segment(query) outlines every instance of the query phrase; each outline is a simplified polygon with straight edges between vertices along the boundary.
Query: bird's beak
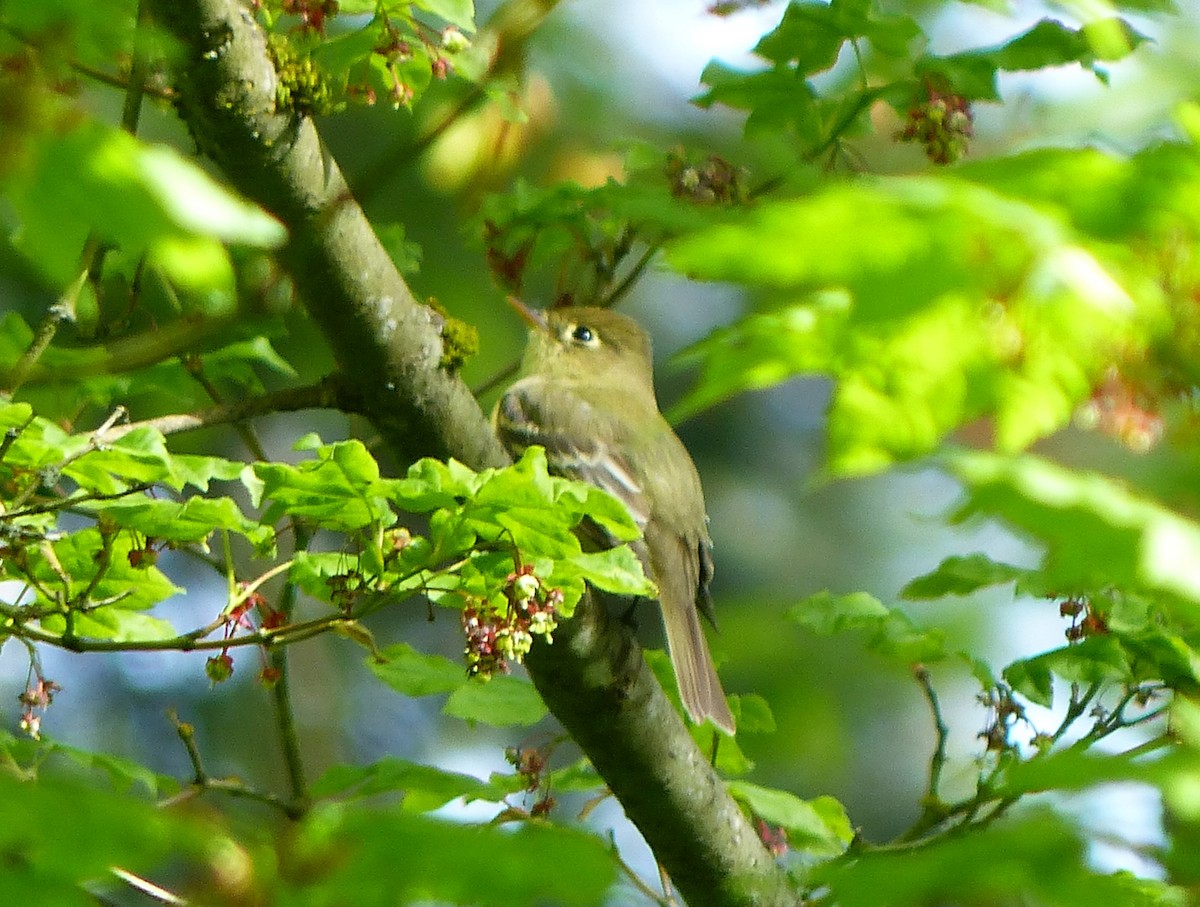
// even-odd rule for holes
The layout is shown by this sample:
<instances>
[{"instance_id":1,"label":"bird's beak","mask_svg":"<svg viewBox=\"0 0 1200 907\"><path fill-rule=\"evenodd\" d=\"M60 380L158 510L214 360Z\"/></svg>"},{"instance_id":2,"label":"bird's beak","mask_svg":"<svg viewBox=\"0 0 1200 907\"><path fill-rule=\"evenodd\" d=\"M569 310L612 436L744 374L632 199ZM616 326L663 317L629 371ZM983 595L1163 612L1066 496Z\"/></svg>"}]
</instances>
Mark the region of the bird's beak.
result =
<instances>
[{"instance_id":1,"label":"bird's beak","mask_svg":"<svg viewBox=\"0 0 1200 907\"><path fill-rule=\"evenodd\" d=\"M530 327L545 332L549 331L547 317L543 311L533 309L514 296L510 295L506 298L508 303Z\"/></svg>"}]
</instances>

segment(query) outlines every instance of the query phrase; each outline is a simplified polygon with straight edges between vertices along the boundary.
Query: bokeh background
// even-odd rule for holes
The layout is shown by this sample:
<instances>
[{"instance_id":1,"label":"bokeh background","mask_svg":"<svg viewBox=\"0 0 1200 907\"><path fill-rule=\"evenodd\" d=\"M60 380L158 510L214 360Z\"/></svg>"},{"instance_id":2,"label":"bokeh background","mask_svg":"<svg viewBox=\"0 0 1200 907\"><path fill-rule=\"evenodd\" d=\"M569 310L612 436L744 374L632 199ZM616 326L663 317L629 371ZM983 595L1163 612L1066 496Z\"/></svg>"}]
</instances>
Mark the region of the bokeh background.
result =
<instances>
[{"instance_id":1,"label":"bokeh background","mask_svg":"<svg viewBox=\"0 0 1200 907\"><path fill-rule=\"evenodd\" d=\"M818 591L868 591L893 606L903 585L950 554L984 550L996 559L1031 564L1038 552L995 525L947 526L958 491L949 479L921 465L864 480L828 482L821 477L823 416L830 387L811 377L721 404L678 427L704 476L718 568L714 590L722 629L715 641L727 690L765 696L778 722L775 734L747 735L741 745L756 765L752 780L805 796L834 795L869 840L885 840L916 818L934 738L930 716L909 668L867 651L862 638L816 639L787 620L785 609ZM567 178L592 186L622 175L623 154L634 141L712 151L766 179L790 164L788 150L744 142L740 115L691 105L708 60L753 67L750 49L779 19L785 5L772 2L723 19L693 0L574 0L557 8L527 47L526 123L506 123L489 107L468 115L417 159L398 153L457 102L452 83L410 115L386 107L352 110L322 124L325 138L375 223L404 225L406 238L422 250L413 288L480 327L481 351L464 369L467 382L480 387L519 356L524 333L486 272L477 217L483 199L523 178L536 185ZM267 694L255 681L257 653L240 651L233 680L210 689L199 654L72 655L48 650L42 653L44 673L64 686L43 724L44 733L73 745L125 755L183 779L191 768L165 714L169 708L194 725L210 774L236 774L262 786L283 785ZM977 106L973 159L1037 146L1090 144L1125 153L1173 135L1169 114L1177 100L1200 95L1200 5L1191 0L1177 16L1132 20L1157 43L1108 68L1108 85L1077 67L1001 78L1002 104ZM552 738L552 724L524 734L467 726L439 715L440 700L407 700L384 687L366 670L362 649L333 637L290 649L304 757L312 777L331 765L397 755L479 775L505 770L504 746ZM655 337L663 403L679 399L692 378L672 357L760 301L725 286L697 285L654 266L623 304ZM984 651L997 670L1012 659L1062 644L1064 625L1053 603L1017 600L1005 589L965 600L903 605L922 624L943 627L950 640ZM922 23L938 54L996 43L1063 9L1017 1L1004 13L984 5L934 6ZM951 730L948 783L971 784L986 717L965 663L933 672ZM1130 788L1068 803L1104 837L1118 832L1135 845L1155 841L1158 806L1151 796ZM416 602L375 615L371 626L382 644L402 639L452 657L462 645L457 622ZM225 601L222 580L169 552L160 564L189 591L160 609L181 630L211 621ZM263 418L256 426L271 457L288 459L296 437L315 430L328 440L371 431L333 412ZM913 172L929 166L918 148L892 142L900 120L880 107L873 132L852 141L862 169L873 172ZM1092 434L1068 432L1043 446L1051 455L1120 472L1160 468L1155 456L1137 457ZM295 313L277 346L307 380L319 378L331 364L313 328ZM0 717L14 728L28 668L27 652L10 641L0 654ZM0 303L35 319L49 297L21 274L0 268ZM188 147L188 140L168 110L147 106L141 133ZM1100 841L1094 855L1101 864L1154 872L1132 849ZM235 435L214 432L180 438L182 446L246 455ZM595 812L588 822L613 825L636 852L635 836L611 804ZM119 110L119 93L91 88L97 109ZM648 611L641 618L649 642L656 639L657 618ZM851 78L845 60L822 79ZM493 4L479 3L481 22Z\"/></svg>"}]
</instances>

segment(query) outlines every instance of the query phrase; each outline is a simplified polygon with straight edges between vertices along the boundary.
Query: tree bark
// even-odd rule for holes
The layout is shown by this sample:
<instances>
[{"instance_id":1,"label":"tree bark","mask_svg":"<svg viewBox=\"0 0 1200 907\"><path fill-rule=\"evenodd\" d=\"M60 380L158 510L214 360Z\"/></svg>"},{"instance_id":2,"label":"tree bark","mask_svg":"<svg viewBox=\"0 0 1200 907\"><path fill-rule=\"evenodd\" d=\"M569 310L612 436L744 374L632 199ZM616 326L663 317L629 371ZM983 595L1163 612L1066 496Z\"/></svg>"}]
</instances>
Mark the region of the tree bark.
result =
<instances>
[{"instance_id":1,"label":"tree bark","mask_svg":"<svg viewBox=\"0 0 1200 907\"><path fill-rule=\"evenodd\" d=\"M291 236L281 255L310 313L320 326L342 370L361 397L361 407L400 459L453 456L477 469L510 463L473 396L457 377L441 367L441 318L417 301L380 244L310 120L276 108L276 77L264 37L248 8L236 0L152 0L157 21L173 33L185 49L176 73L180 111L201 150L219 165L237 189L279 217ZM560 629L553 646L539 645L528 659L531 676L548 705L586 753L690 905L781 905L799 902L788 881L691 738L647 666L628 629L609 620L602 602L588 598Z\"/></svg>"}]
</instances>

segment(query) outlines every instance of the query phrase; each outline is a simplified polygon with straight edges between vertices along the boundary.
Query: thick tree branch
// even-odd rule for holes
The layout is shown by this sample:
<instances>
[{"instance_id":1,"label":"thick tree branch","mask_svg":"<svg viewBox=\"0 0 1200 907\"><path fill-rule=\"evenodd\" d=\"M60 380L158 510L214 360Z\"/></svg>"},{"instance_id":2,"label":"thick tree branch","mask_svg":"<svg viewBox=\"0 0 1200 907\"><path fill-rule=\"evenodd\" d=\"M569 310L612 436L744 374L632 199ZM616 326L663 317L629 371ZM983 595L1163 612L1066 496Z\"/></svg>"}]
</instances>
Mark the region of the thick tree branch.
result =
<instances>
[{"instance_id":1,"label":"thick tree branch","mask_svg":"<svg viewBox=\"0 0 1200 907\"><path fill-rule=\"evenodd\" d=\"M311 121L276 109L276 76L263 34L249 9L234 0L154 0L155 17L182 40L186 56L176 74L180 109L199 148L221 166L234 186L275 214L289 229L289 240L281 255L310 313L323 330L344 375L356 386L366 413L392 448L402 455L453 455L475 467L503 465L508 460L469 391L456 376L439 367L443 348L441 316L416 301L352 197L337 165L327 153Z\"/></svg>"},{"instance_id":2,"label":"thick tree branch","mask_svg":"<svg viewBox=\"0 0 1200 907\"><path fill-rule=\"evenodd\" d=\"M731 798L666 697L628 629L614 622L603 604L594 595L581 601L572 619L559 626L553 645L536 644L525 660L542 698L590 759L690 905L788 905L800 902L742 810Z\"/></svg>"},{"instance_id":3,"label":"thick tree branch","mask_svg":"<svg viewBox=\"0 0 1200 907\"><path fill-rule=\"evenodd\" d=\"M224 169L235 186L279 216L291 232L284 261L363 404L361 408L399 455L452 455L476 468L508 462L470 391L439 365L442 343L438 316L417 302L389 260L309 121L275 110L275 78L264 39L248 10L235 0L153 0L157 16L188 50L179 72L180 108L200 147ZM608 624L603 606L590 602L562 627L554 646L541 646L528 660L534 680L553 712L574 736L640 830L690 905L776 905L799 900L676 716L626 628Z\"/></svg>"}]
</instances>

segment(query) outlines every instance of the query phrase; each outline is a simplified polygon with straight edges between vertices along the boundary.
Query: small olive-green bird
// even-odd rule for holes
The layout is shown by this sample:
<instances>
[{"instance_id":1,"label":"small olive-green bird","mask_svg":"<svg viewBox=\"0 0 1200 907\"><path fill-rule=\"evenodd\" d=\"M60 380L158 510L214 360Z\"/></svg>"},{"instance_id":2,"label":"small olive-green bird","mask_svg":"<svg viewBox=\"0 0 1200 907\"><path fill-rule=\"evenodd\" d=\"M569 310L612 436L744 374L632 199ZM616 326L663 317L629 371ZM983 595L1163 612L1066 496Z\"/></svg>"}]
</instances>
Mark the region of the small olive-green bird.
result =
<instances>
[{"instance_id":1,"label":"small olive-green bird","mask_svg":"<svg viewBox=\"0 0 1200 907\"><path fill-rule=\"evenodd\" d=\"M712 575L711 545L700 478L688 452L659 411L653 383L651 345L647 334L631 318L609 310L589 307L566 307L540 314L513 300L514 305L532 326L520 376L498 401L493 417L499 436L515 457L534 444L545 448L550 469L557 474L589 482L623 501L644 535L634 546L647 574L658 587L668 646L684 708L695 723L707 720L732 735L735 726L707 645L698 614L714 617L707 586Z\"/></svg>"}]
</instances>

